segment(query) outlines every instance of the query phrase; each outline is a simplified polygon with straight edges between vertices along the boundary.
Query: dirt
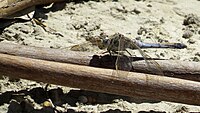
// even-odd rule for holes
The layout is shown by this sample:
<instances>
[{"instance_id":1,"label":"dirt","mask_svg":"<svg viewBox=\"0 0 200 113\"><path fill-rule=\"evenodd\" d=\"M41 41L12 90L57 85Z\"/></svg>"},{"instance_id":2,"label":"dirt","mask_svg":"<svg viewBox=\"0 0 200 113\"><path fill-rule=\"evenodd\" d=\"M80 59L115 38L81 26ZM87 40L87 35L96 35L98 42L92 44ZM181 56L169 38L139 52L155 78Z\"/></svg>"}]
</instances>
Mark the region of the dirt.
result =
<instances>
[{"instance_id":1,"label":"dirt","mask_svg":"<svg viewBox=\"0 0 200 113\"><path fill-rule=\"evenodd\" d=\"M98 0L78 1L75 2L63 3L46 6L41 7L41 6L36 7L36 15L35 17L42 21L47 27L43 28L39 25L31 21L23 22L17 22L1 30L0 38L0 42L7 42L30 46L43 47L47 48L68 49L78 44L86 44L75 50L88 51L98 53L102 51L97 46L93 46L86 41L88 36L96 36L102 33L109 35L116 33L120 33L130 38L137 38L145 42L174 43L178 42L186 44L188 47L185 49L149 49L145 50L148 55L154 58L171 59L200 62L200 52L198 48L200 44L200 17L199 13L200 9L200 0L194 0L186 1L182 0ZM184 104L161 101L157 102L148 100L143 100L95 92L89 92L77 89L54 85L51 85L45 89L46 83L42 83L20 79L18 80L10 80L6 77L3 77L0 81L1 85L0 106L0 112L3 113L7 112L12 113L17 113L21 111L28 113L36 112L50 113L55 111L52 106L51 102L47 102L49 97L58 110L68 112L123 112L183 112L200 112L200 107ZM133 51L135 55L139 56L138 52Z\"/></svg>"}]
</instances>

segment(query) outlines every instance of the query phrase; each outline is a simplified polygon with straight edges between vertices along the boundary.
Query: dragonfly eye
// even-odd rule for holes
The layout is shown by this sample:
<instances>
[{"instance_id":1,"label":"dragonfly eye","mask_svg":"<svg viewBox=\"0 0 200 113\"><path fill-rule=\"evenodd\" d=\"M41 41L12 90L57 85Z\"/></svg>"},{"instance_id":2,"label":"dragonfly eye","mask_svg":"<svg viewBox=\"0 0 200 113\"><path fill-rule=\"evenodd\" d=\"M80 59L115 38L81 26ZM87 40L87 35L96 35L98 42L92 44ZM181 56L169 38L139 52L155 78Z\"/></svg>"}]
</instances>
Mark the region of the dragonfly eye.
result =
<instances>
[{"instance_id":1,"label":"dragonfly eye","mask_svg":"<svg viewBox=\"0 0 200 113\"><path fill-rule=\"evenodd\" d=\"M106 46L107 45L110 43L109 39L104 39L103 42Z\"/></svg>"},{"instance_id":2,"label":"dragonfly eye","mask_svg":"<svg viewBox=\"0 0 200 113\"><path fill-rule=\"evenodd\" d=\"M98 46L100 49L104 49L108 47L109 43L109 40L108 39L105 39L101 40L101 41L98 45Z\"/></svg>"}]
</instances>

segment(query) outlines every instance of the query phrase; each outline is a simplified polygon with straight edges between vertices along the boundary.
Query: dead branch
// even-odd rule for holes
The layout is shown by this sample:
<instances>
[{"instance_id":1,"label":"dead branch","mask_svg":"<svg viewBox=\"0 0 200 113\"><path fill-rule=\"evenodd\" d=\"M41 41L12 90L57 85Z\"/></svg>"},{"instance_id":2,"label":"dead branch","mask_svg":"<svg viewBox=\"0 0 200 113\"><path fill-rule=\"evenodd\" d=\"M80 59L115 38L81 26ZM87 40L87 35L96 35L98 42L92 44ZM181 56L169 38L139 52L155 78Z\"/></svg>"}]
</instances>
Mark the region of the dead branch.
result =
<instances>
[{"instance_id":1,"label":"dead branch","mask_svg":"<svg viewBox=\"0 0 200 113\"><path fill-rule=\"evenodd\" d=\"M7 6L0 7L0 18L3 18L11 15L18 12L30 7L37 5L49 4L51 3L65 1L67 0L23 0L21 1L15 1L17 2L10 4L5 5Z\"/></svg>"},{"instance_id":2,"label":"dead branch","mask_svg":"<svg viewBox=\"0 0 200 113\"><path fill-rule=\"evenodd\" d=\"M115 68L115 64L116 56L112 56L106 55L102 56L94 55L94 53L82 52L69 51L57 49L34 47L19 45L12 44L8 43L0 43L0 53L10 54L11 55L27 57L31 58L47 60L52 61L68 63L83 65L94 66L92 67L110 68L114 69ZM159 64L165 76L180 78L197 81L200 81L200 63L196 62L190 62L174 60L156 60ZM141 58L132 58L136 60L133 62L134 70L130 70L133 71L145 73L152 73L152 71L149 71L146 66L144 60L141 60Z\"/></svg>"},{"instance_id":3,"label":"dead branch","mask_svg":"<svg viewBox=\"0 0 200 113\"><path fill-rule=\"evenodd\" d=\"M114 70L108 69L97 68L91 67L71 64L54 62L42 60L28 58L3 54L0 54L0 73L7 76L21 78L38 81L55 84L71 87L79 88L92 91L102 92L133 97L143 97L147 99L160 100L166 101L179 102L189 104L200 105L200 83L192 81L174 78L146 74L129 72L129 75L120 75L112 74Z\"/></svg>"}]
</instances>

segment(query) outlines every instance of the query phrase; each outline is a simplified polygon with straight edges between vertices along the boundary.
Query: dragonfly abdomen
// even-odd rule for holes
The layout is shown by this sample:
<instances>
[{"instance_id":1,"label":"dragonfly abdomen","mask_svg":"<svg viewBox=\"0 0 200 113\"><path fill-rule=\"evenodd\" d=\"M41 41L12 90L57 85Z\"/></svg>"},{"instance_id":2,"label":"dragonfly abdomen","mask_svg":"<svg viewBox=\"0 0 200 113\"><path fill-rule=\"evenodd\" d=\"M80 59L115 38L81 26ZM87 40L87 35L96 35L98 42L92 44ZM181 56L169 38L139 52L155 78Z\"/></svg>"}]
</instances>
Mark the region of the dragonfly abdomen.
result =
<instances>
[{"instance_id":1,"label":"dragonfly abdomen","mask_svg":"<svg viewBox=\"0 0 200 113\"><path fill-rule=\"evenodd\" d=\"M136 45L141 48L171 48L182 49L188 47L184 44L180 43L169 43L165 44L155 43L145 43L140 41L136 41Z\"/></svg>"}]
</instances>

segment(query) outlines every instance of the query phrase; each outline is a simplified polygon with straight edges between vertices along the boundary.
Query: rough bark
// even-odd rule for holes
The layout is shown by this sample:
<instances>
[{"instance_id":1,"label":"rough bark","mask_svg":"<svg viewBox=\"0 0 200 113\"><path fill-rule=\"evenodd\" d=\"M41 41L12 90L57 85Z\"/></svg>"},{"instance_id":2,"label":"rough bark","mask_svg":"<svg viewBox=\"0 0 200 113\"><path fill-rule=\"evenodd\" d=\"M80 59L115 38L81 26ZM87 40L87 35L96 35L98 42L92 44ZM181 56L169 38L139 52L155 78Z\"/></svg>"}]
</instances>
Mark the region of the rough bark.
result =
<instances>
[{"instance_id":1,"label":"rough bark","mask_svg":"<svg viewBox=\"0 0 200 113\"><path fill-rule=\"evenodd\" d=\"M0 43L0 53L10 54L11 55L27 57L31 58L40 59L59 62L76 64L89 66L96 67L106 68L115 69L115 66L116 56L105 55L99 56L101 55L94 55L94 53L83 52L67 51L68 50L54 49L46 48L34 47L19 45L12 44L8 43ZM191 62L175 60L155 60L159 65L164 74L164 76L168 76L178 78L188 79L189 80L200 81L200 63L196 62ZM158 73L147 69L149 68L145 65L145 61L140 58L135 57L131 57L133 66L134 66L134 69L129 71L134 71L138 72L147 73L157 74Z\"/></svg>"},{"instance_id":2,"label":"rough bark","mask_svg":"<svg viewBox=\"0 0 200 113\"><path fill-rule=\"evenodd\" d=\"M56 2L66 1L68 0L26 0L18 1L16 0L16 2L13 1L13 3L7 4L4 5L6 6L0 7L0 18L5 18L18 12L28 8L31 7L36 6L34 5L39 5L48 4Z\"/></svg>"},{"instance_id":3,"label":"rough bark","mask_svg":"<svg viewBox=\"0 0 200 113\"><path fill-rule=\"evenodd\" d=\"M109 93L114 94L128 96L132 97L136 96L142 97L148 99L168 101L184 103L189 104L199 105L200 101L200 83L198 82L168 77L159 76L147 74L131 72L127 75L121 75L113 74L113 70L109 69L96 68L92 67L63 63L34 59L22 57L3 54L0 54L0 73L11 77L15 77L44 82L66 86L83 89L92 91Z\"/></svg>"}]
</instances>

